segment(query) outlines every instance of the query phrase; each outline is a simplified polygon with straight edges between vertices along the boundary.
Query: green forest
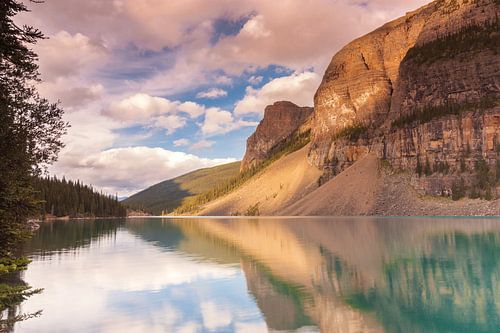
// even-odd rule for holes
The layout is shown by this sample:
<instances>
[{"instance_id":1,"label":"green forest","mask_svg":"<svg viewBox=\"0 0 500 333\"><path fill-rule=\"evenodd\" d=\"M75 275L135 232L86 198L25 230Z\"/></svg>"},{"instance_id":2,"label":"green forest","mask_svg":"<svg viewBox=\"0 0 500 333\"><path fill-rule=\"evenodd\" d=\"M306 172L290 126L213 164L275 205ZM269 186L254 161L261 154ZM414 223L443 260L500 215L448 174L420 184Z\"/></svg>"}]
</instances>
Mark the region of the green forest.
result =
<instances>
[{"instance_id":1,"label":"green forest","mask_svg":"<svg viewBox=\"0 0 500 333\"><path fill-rule=\"evenodd\" d=\"M48 214L59 217L63 216L76 217L115 217L126 216L126 208L118 201L117 197L105 194L95 191L91 186L85 185L78 181L75 182L64 178L60 180L55 177L36 178L33 184L37 197L40 201L40 215L44 216Z\"/></svg>"}]
</instances>

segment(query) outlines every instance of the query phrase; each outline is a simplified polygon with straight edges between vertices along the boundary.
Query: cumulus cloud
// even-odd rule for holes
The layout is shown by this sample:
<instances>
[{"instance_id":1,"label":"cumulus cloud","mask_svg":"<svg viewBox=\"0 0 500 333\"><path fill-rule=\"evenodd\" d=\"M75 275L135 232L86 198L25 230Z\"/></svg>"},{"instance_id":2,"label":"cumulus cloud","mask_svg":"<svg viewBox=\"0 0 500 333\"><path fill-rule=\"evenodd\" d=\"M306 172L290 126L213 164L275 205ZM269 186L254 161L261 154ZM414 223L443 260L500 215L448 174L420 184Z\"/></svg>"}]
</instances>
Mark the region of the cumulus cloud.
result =
<instances>
[{"instance_id":1,"label":"cumulus cloud","mask_svg":"<svg viewBox=\"0 0 500 333\"><path fill-rule=\"evenodd\" d=\"M268 37L271 35L271 31L268 30L265 26L264 15L257 15L246 22L240 32L241 35L246 35L252 38L256 39Z\"/></svg>"},{"instance_id":2,"label":"cumulus cloud","mask_svg":"<svg viewBox=\"0 0 500 333\"><path fill-rule=\"evenodd\" d=\"M197 0L171 0L167 2L160 0L147 0L141 1L129 0L125 2L124 8L127 16L135 22L143 33L144 40L140 43L145 46L152 48L170 47L181 44L190 38L189 32L198 29L203 25L207 29L211 29L212 25L207 23L221 17L225 17L229 19L236 19L243 15L249 6L237 6L232 0L218 0L216 3Z\"/></svg>"},{"instance_id":3,"label":"cumulus cloud","mask_svg":"<svg viewBox=\"0 0 500 333\"><path fill-rule=\"evenodd\" d=\"M88 154L112 147L115 142L119 139L119 135L114 131L120 128L120 124L114 120L103 116L96 110L84 108L75 112L65 114L64 120L69 122L71 126L68 131L68 134L64 137L65 147L61 152L59 160L64 160L67 167L78 166L78 159Z\"/></svg>"},{"instance_id":4,"label":"cumulus cloud","mask_svg":"<svg viewBox=\"0 0 500 333\"><path fill-rule=\"evenodd\" d=\"M115 119L126 122L137 123L147 123L153 116L157 116L163 114L175 112L177 105L167 99L148 95L148 94L139 93L134 95L113 103L111 104L109 108L104 111L105 114Z\"/></svg>"},{"instance_id":5,"label":"cumulus cloud","mask_svg":"<svg viewBox=\"0 0 500 333\"><path fill-rule=\"evenodd\" d=\"M195 96L198 98L216 99L222 97L224 97L228 95L227 91L224 90L219 88L212 88L206 91L200 92Z\"/></svg>"},{"instance_id":6,"label":"cumulus cloud","mask_svg":"<svg viewBox=\"0 0 500 333\"><path fill-rule=\"evenodd\" d=\"M324 70L332 55L348 42L372 30L391 19L395 18L428 2L428 0L418 0L399 2L390 1L312 0L308 1L292 0L279 2L264 0L243 2L251 5L254 14L236 35L232 35L222 39L211 49L211 56L206 58L210 65L232 71L253 66L263 67L269 64L278 64L297 70L313 67L320 72Z\"/></svg>"},{"instance_id":7,"label":"cumulus cloud","mask_svg":"<svg viewBox=\"0 0 500 333\"><path fill-rule=\"evenodd\" d=\"M263 77L261 76L251 76L248 80L248 82L252 85L257 85L261 83L263 81Z\"/></svg>"},{"instance_id":8,"label":"cumulus cloud","mask_svg":"<svg viewBox=\"0 0 500 333\"><path fill-rule=\"evenodd\" d=\"M243 99L236 103L234 111L236 115L255 114L263 114L265 107L279 100L288 100L300 106L313 106L313 96L321 81L321 76L314 72L307 71L300 73L294 73L289 76L282 77L274 79L259 89L255 89L249 85L246 90L246 94Z\"/></svg>"},{"instance_id":9,"label":"cumulus cloud","mask_svg":"<svg viewBox=\"0 0 500 333\"><path fill-rule=\"evenodd\" d=\"M78 179L104 190L109 193L120 193L120 195L129 195L142 189L164 180L173 178L191 171L202 168L233 162L235 159L229 158L215 159L201 158L195 155L172 151L157 147L153 148L141 146L136 147L114 148L104 150L85 156L72 156L75 158L63 158L54 166L56 173L72 179Z\"/></svg>"},{"instance_id":10,"label":"cumulus cloud","mask_svg":"<svg viewBox=\"0 0 500 333\"><path fill-rule=\"evenodd\" d=\"M181 138L183 139L180 139L173 141L174 146L177 147L188 146L190 144L190 140L185 138Z\"/></svg>"},{"instance_id":11,"label":"cumulus cloud","mask_svg":"<svg viewBox=\"0 0 500 333\"><path fill-rule=\"evenodd\" d=\"M93 102L98 101L104 96L104 86L101 84L90 84L83 86L83 84L67 78L59 78L57 81L45 82L39 85L39 91L43 97L47 98L52 101L60 100L63 107L67 110L74 110L72 109L85 106Z\"/></svg>"},{"instance_id":12,"label":"cumulus cloud","mask_svg":"<svg viewBox=\"0 0 500 333\"><path fill-rule=\"evenodd\" d=\"M299 0L289 0L278 3L265 0L245 0L241 1L223 0L212 1L194 0L171 0L167 2L160 0L118 0L114 1L90 0L85 1L75 0L51 0L42 5L31 5L34 15L27 15L22 23L30 23L41 27L46 31L53 32L62 26L71 28L76 31L83 31L94 37L101 37L110 45L126 45L129 41L143 48L158 49L179 45L190 39L189 32L205 22L212 22L217 19L236 20L254 13L253 22L259 22L259 17L264 17L263 26L274 34L282 32L287 28L292 32L302 32L298 36L300 43L317 25L319 33L323 32L324 21L333 27L332 32L340 27L342 32L346 32L347 27L341 25L350 20L357 20L365 26L371 22L363 22L373 9L392 15L400 15L407 11L429 2L428 0L410 0L397 2L389 0L341 0L333 2L329 0L314 0L306 2ZM282 19L277 21L283 30L277 29L275 24L267 26L269 17L275 19L281 15ZM260 22L249 25L259 27ZM356 14L364 17L352 18ZM278 37L287 37L290 35L281 35Z\"/></svg>"},{"instance_id":13,"label":"cumulus cloud","mask_svg":"<svg viewBox=\"0 0 500 333\"><path fill-rule=\"evenodd\" d=\"M177 109L181 112L187 113L191 118L196 118L203 114L205 109L205 107L194 102L188 101L179 104Z\"/></svg>"},{"instance_id":14,"label":"cumulus cloud","mask_svg":"<svg viewBox=\"0 0 500 333\"><path fill-rule=\"evenodd\" d=\"M206 110L204 122L201 126L201 131L203 135L210 136L224 134L242 127L251 126L255 126L259 123L235 119L232 113L218 108L213 107Z\"/></svg>"},{"instance_id":15,"label":"cumulus cloud","mask_svg":"<svg viewBox=\"0 0 500 333\"><path fill-rule=\"evenodd\" d=\"M35 50L39 56L39 65L43 80L48 81L52 81L60 77L69 77L80 73L90 67L95 67L103 63L106 58L108 51L101 45L95 42L91 41L89 37L80 33L72 35L66 31L61 31L47 39L41 40L36 46Z\"/></svg>"},{"instance_id":16,"label":"cumulus cloud","mask_svg":"<svg viewBox=\"0 0 500 333\"><path fill-rule=\"evenodd\" d=\"M354 0L313 0L309 1L291 0L276 2L265 0L247 0L241 1L221 0L208 2L200 0L149 0L139 1L131 0L109 1L91 0L83 2L78 0L52 0L43 5L35 5L33 14L24 15L20 22L41 26L43 30L56 33L62 30L72 31L75 35L81 33L93 40L101 40L109 48L124 49L129 45L134 45L143 50L175 50L173 57L166 57L171 66L166 69L161 69L149 80L142 82L144 89L150 93L171 94L209 83L215 79L213 72L218 70L237 75L250 68L263 67L273 64L283 65L296 70L313 67L319 72L323 71L333 53L354 38L373 29L389 20L425 4L429 0L413 0L396 2L385 0L362 1ZM214 43L215 24L219 19L233 22L247 18L240 31L235 34L224 35Z\"/></svg>"},{"instance_id":17,"label":"cumulus cloud","mask_svg":"<svg viewBox=\"0 0 500 333\"><path fill-rule=\"evenodd\" d=\"M200 150L210 148L215 144L215 141L208 140L202 139L204 140L200 140L194 143L190 146L190 150Z\"/></svg>"},{"instance_id":18,"label":"cumulus cloud","mask_svg":"<svg viewBox=\"0 0 500 333\"><path fill-rule=\"evenodd\" d=\"M165 98L153 96L143 93L138 93L128 97L111 103L109 107L104 109L103 113L111 118L131 124L145 124L152 123L167 129L174 129L182 127L186 124L186 118L178 116L173 116L174 114L183 113L193 118L200 116L205 110L204 106L198 104L190 101L186 102L175 101L171 101Z\"/></svg>"},{"instance_id":19,"label":"cumulus cloud","mask_svg":"<svg viewBox=\"0 0 500 333\"><path fill-rule=\"evenodd\" d=\"M187 122L186 118L178 116L179 115L169 115L167 116L161 116L156 118L153 124L153 127L166 129L168 135L173 134L176 130L181 128L185 126Z\"/></svg>"},{"instance_id":20,"label":"cumulus cloud","mask_svg":"<svg viewBox=\"0 0 500 333\"><path fill-rule=\"evenodd\" d=\"M35 45L34 50L38 53L40 70L42 82L37 86L42 96L52 101L61 101L63 107L70 112L100 100L105 92L105 86L92 77L98 68L104 65L108 58L110 52L99 42L93 41L87 36L81 33L72 34L66 31L62 30Z\"/></svg>"},{"instance_id":21,"label":"cumulus cloud","mask_svg":"<svg viewBox=\"0 0 500 333\"><path fill-rule=\"evenodd\" d=\"M65 138L66 147L61 151L58 162L50 167L50 172L59 176L65 176L70 179L77 179L110 193L118 193L122 196L126 196L160 181L178 176L187 172L202 168L236 161L232 158L223 158L215 159L201 158L195 155L172 151L161 148L154 148L142 146L115 148L119 144L135 144L139 141L149 137L151 133L129 134L120 134L116 131L124 126L118 121L102 115L97 111L92 109L85 109L65 115L65 120L73 124ZM176 140L175 146L190 145L189 139ZM203 142L198 144L200 148L207 147L210 143ZM172 126L168 122L161 125L168 130L167 126Z\"/></svg>"}]
</instances>

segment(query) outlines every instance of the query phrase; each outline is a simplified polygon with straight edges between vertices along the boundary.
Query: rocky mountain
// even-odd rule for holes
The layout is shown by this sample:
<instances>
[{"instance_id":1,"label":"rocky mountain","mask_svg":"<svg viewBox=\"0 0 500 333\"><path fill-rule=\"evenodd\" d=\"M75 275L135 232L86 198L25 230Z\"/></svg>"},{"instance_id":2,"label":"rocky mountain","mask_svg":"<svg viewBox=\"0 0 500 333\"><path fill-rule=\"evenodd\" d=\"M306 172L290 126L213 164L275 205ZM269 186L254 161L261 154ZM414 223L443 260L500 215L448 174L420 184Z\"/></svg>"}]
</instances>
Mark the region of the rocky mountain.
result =
<instances>
[{"instance_id":1,"label":"rocky mountain","mask_svg":"<svg viewBox=\"0 0 500 333\"><path fill-rule=\"evenodd\" d=\"M214 189L191 206L192 213L206 215L500 215L500 23L498 19L500 4L499 0L437 0L353 41L334 55L314 98L314 108L303 108L288 102L278 102L267 107L262 121L247 142L247 150L240 167L240 176L222 190ZM439 200L436 196L452 197Z\"/></svg>"},{"instance_id":2,"label":"rocky mountain","mask_svg":"<svg viewBox=\"0 0 500 333\"><path fill-rule=\"evenodd\" d=\"M465 186L472 187L475 180L472 176L480 164L492 172L498 167L498 157L500 145L500 62L499 2L492 0L437 0L352 42L334 56L315 95L315 108L312 121L312 143L308 158L311 163L323 169L325 182L370 152L375 152L379 157L387 160L393 168L424 172L427 177L421 177L417 185L430 195L440 193L463 179ZM487 191L485 185L477 191Z\"/></svg>"},{"instance_id":3,"label":"rocky mountain","mask_svg":"<svg viewBox=\"0 0 500 333\"><path fill-rule=\"evenodd\" d=\"M310 129L306 124L310 118L314 109L310 107L300 107L288 101L280 101L266 107L263 119L253 134L247 139L247 150L241 165L241 171L244 171L260 163L269 157L276 145L281 144L290 139L295 134L300 131L306 131Z\"/></svg>"}]
</instances>

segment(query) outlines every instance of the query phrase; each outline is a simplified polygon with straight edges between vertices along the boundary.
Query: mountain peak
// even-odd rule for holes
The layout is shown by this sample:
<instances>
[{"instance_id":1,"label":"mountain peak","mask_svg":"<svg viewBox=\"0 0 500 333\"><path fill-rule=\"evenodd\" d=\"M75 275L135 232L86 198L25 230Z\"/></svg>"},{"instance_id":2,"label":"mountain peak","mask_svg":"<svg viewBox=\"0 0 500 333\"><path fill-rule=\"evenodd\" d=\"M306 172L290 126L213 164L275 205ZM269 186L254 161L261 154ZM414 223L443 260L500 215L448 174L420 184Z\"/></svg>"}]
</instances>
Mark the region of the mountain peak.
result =
<instances>
[{"instance_id":1,"label":"mountain peak","mask_svg":"<svg viewBox=\"0 0 500 333\"><path fill-rule=\"evenodd\" d=\"M267 158L274 147L290 138L295 133L309 120L314 109L311 107L300 107L293 103L288 101L279 101L265 108L264 117L253 134L247 139L247 148L246 153L241 165L241 170L243 171L256 165Z\"/></svg>"}]
</instances>

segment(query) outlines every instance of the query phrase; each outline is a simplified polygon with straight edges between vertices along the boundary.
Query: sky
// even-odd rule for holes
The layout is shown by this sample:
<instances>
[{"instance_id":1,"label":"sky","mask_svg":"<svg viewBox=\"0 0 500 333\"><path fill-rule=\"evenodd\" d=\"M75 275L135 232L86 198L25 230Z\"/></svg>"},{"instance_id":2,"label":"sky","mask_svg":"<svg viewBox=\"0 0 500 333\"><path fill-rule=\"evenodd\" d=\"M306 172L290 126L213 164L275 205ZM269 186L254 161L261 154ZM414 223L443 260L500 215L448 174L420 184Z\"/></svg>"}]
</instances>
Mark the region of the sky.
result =
<instances>
[{"instance_id":1,"label":"sky","mask_svg":"<svg viewBox=\"0 0 500 333\"><path fill-rule=\"evenodd\" d=\"M42 30L48 38L38 43L33 49L38 53L42 81L38 87L41 95L52 101L60 101L71 127L63 140L65 144L57 162L49 168L49 173L69 179L78 179L108 193L125 197L156 183L197 169L240 160L244 154L247 137L251 134L262 117L265 106L280 100L289 100L301 106L312 106L314 93L332 56L346 44L383 24L425 4L428 0L394 1L390 0L171 0L46 0L43 4L27 3L32 12L16 17L16 23L32 25Z\"/></svg>"}]
</instances>

